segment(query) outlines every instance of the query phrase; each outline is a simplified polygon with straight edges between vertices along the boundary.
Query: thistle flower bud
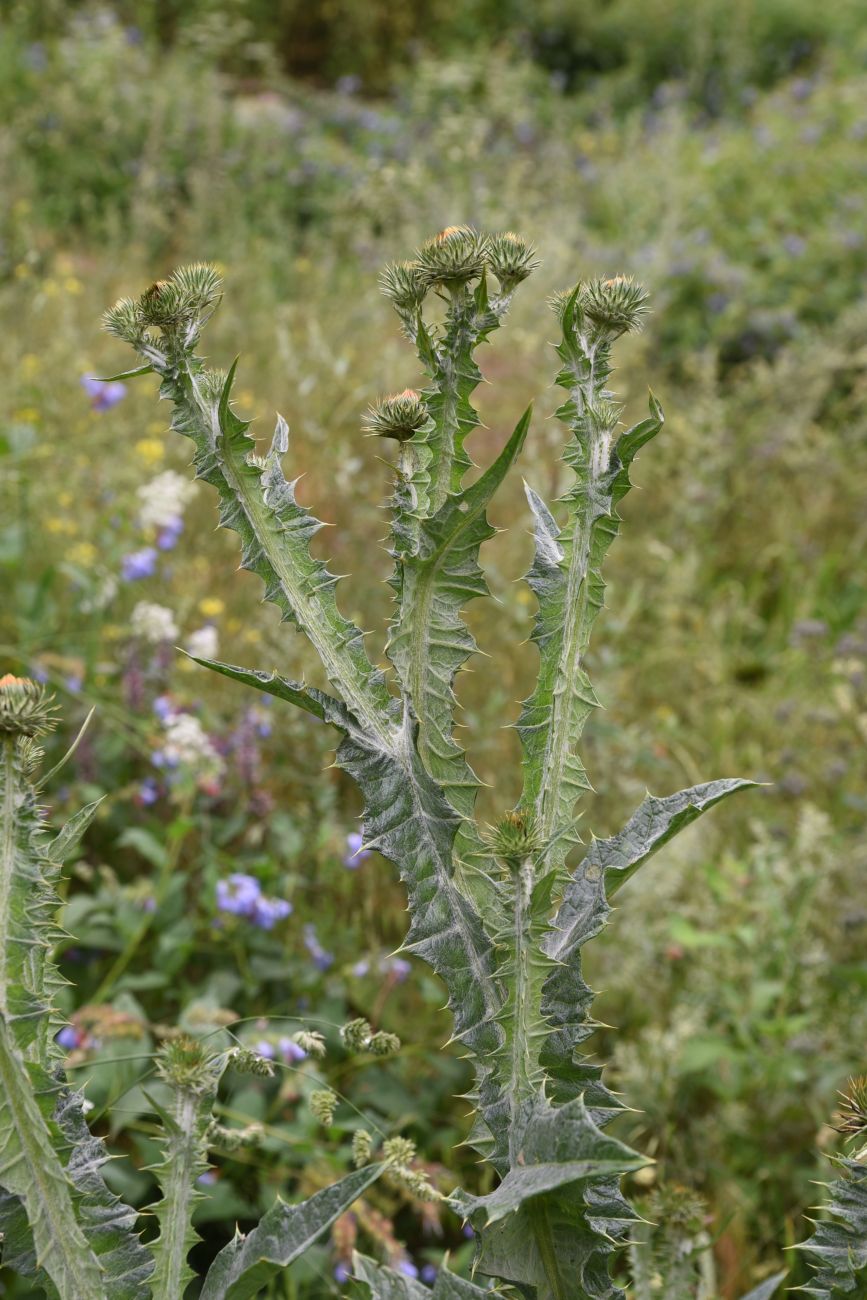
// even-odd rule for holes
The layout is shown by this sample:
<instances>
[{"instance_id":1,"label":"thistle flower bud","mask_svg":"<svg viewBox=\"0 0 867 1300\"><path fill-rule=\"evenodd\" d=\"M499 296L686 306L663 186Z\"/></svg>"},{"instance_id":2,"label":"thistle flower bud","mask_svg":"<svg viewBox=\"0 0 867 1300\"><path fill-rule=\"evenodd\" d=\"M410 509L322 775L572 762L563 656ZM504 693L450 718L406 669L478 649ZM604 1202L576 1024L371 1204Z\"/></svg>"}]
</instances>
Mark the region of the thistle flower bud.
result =
<instances>
[{"instance_id":1,"label":"thistle flower bud","mask_svg":"<svg viewBox=\"0 0 867 1300\"><path fill-rule=\"evenodd\" d=\"M310 1109L315 1118L325 1126L332 1126L334 1113L338 1103L338 1096L330 1089L321 1089L311 1093L309 1100Z\"/></svg>"},{"instance_id":2,"label":"thistle flower bud","mask_svg":"<svg viewBox=\"0 0 867 1300\"><path fill-rule=\"evenodd\" d=\"M164 1081L179 1089L194 1093L203 1092L213 1085L213 1058L200 1040L182 1034L163 1045L157 1057L157 1072Z\"/></svg>"},{"instance_id":3,"label":"thistle flower bud","mask_svg":"<svg viewBox=\"0 0 867 1300\"><path fill-rule=\"evenodd\" d=\"M509 293L538 267L539 263L535 249L520 236L509 231L489 236L486 252L487 264L496 276L504 292Z\"/></svg>"},{"instance_id":4,"label":"thistle flower bud","mask_svg":"<svg viewBox=\"0 0 867 1300\"><path fill-rule=\"evenodd\" d=\"M449 226L424 244L418 253L417 259L424 281L429 285L441 285L456 287L471 280L480 278L484 270L488 243L487 237L468 226Z\"/></svg>"},{"instance_id":5,"label":"thistle flower bud","mask_svg":"<svg viewBox=\"0 0 867 1300\"><path fill-rule=\"evenodd\" d=\"M842 1100L839 1109L839 1123L836 1127L836 1131L848 1137L860 1137L867 1134L867 1075L850 1079L847 1092L840 1094Z\"/></svg>"},{"instance_id":6,"label":"thistle flower bud","mask_svg":"<svg viewBox=\"0 0 867 1300\"><path fill-rule=\"evenodd\" d=\"M365 1050L372 1034L371 1025L363 1018L357 1018L344 1025L341 1029L341 1037L348 1050L356 1052Z\"/></svg>"},{"instance_id":7,"label":"thistle flower bud","mask_svg":"<svg viewBox=\"0 0 867 1300\"><path fill-rule=\"evenodd\" d=\"M496 856L508 860L519 859L523 860L538 853L542 846L542 841L537 830L535 819L532 813L518 810L507 812L495 826L489 826L485 834L485 840Z\"/></svg>"},{"instance_id":8,"label":"thistle flower bud","mask_svg":"<svg viewBox=\"0 0 867 1300\"><path fill-rule=\"evenodd\" d=\"M373 1139L368 1131L361 1129L354 1132L352 1143L352 1158L355 1168L360 1168L369 1163L373 1149Z\"/></svg>"},{"instance_id":9,"label":"thistle flower bud","mask_svg":"<svg viewBox=\"0 0 867 1300\"><path fill-rule=\"evenodd\" d=\"M390 437L402 442L410 439L420 430L426 426L430 418L427 408L419 393L411 389L407 389L400 393L387 397L370 406L362 421L362 429L370 436Z\"/></svg>"},{"instance_id":10,"label":"thistle flower bud","mask_svg":"<svg viewBox=\"0 0 867 1300\"><path fill-rule=\"evenodd\" d=\"M186 325L202 314L219 298L222 280L215 269L205 264L194 264L177 270L167 279L155 282L142 294L138 306L140 318L146 324L168 330L181 325Z\"/></svg>"},{"instance_id":11,"label":"thistle flower bud","mask_svg":"<svg viewBox=\"0 0 867 1300\"><path fill-rule=\"evenodd\" d=\"M400 1051L401 1041L397 1035L383 1031L379 1031L371 1036L366 1045L366 1051L376 1056L386 1056L393 1055Z\"/></svg>"},{"instance_id":12,"label":"thistle flower bud","mask_svg":"<svg viewBox=\"0 0 867 1300\"><path fill-rule=\"evenodd\" d=\"M141 341L145 333L146 325L139 303L130 298L122 298L111 308L104 313L102 320L103 327L109 334L135 346Z\"/></svg>"},{"instance_id":13,"label":"thistle flower bud","mask_svg":"<svg viewBox=\"0 0 867 1300\"><path fill-rule=\"evenodd\" d=\"M42 684L29 679L7 674L0 678L0 734L34 737L42 735L52 730L56 724L54 698Z\"/></svg>"},{"instance_id":14,"label":"thistle flower bud","mask_svg":"<svg viewBox=\"0 0 867 1300\"><path fill-rule=\"evenodd\" d=\"M617 276L610 279L592 281L584 285L581 297L585 316L598 328L615 337L640 327L643 316L647 313L649 296L646 289L631 277Z\"/></svg>"},{"instance_id":15,"label":"thistle flower bud","mask_svg":"<svg viewBox=\"0 0 867 1300\"><path fill-rule=\"evenodd\" d=\"M382 271L379 282L381 291L394 305L399 312L412 312L417 310L427 293L428 285L420 264L415 261L404 261L388 264Z\"/></svg>"}]
</instances>

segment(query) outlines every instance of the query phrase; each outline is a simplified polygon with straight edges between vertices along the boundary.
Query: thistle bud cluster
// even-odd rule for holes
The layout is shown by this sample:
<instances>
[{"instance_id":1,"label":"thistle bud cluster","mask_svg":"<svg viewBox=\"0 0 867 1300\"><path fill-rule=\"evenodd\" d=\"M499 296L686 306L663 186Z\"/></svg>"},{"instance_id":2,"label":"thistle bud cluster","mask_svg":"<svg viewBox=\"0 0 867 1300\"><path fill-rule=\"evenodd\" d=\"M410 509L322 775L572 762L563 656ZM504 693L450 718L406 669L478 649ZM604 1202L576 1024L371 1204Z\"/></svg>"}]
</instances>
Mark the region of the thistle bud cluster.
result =
<instances>
[{"instance_id":1,"label":"thistle bud cluster","mask_svg":"<svg viewBox=\"0 0 867 1300\"><path fill-rule=\"evenodd\" d=\"M413 260L388 264L380 276L381 291L392 302L412 335L413 323L430 288L442 288L453 293L481 278L486 270L494 273L504 294L509 294L540 265L535 250L522 236L510 231L494 234L484 234L467 225L453 225L446 228L423 244Z\"/></svg>"},{"instance_id":2,"label":"thistle bud cluster","mask_svg":"<svg viewBox=\"0 0 867 1300\"><path fill-rule=\"evenodd\" d=\"M858 1138L867 1136L867 1076L861 1076L849 1080L847 1092L840 1094L842 1099L839 1109L839 1122L836 1130L845 1136Z\"/></svg>"},{"instance_id":3,"label":"thistle bud cluster","mask_svg":"<svg viewBox=\"0 0 867 1300\"><path fill-rule=\"evenodd\" d=\"M309 1099L310 1109L315 1118L326 1127L330 1127L333 1122L334 1113L338 1103L338 1096L330 1089L321 1089L311 1092Z\"/></svg>"},{"instance_id":4,"label":"thistle bud cluster","mask_svg":"<svg viewBox=\"0 0 867 1300\"><path fill-rule=\"evenodd\" d=\"M364 1018L357 1018L344 1025L341 1030L341 1037L348 1050L355 1052L367 1052L376 1056L386 1056L393 1055L400 1051L401 1041L397 1035L384 1031L373 1032L369 1023Z\"/></svg>"},{"instance_id":5,"label":"thistle bud cluster","mask_svg":"<svg viewBox=\"0 0 867 1300\"><path fill-rule=\"evenodd\" d=\"M106 313L103 319L104 327L108 332L138 348L154 338L148 332L151 327L159 329L166 335L187 331L201 320L219 299L222 285L221 277L213 267L205 264L195 264L177 269L169 278L155 282L137 299L123 298Z\"/></svg>"},{"instance_id":6,"label":"thistle bud cluster","mask_svg":"<svg viewBox=\"0 0 867 1300\"><path fill-rule=\"evenodd\" d=\"M430 417L426 406L417 390L406 389L400 393L386 397L371 405L362 420L363 431L369 436L376 436L392 438L402 442L407 441L430 423Z\"/></svg>"},{"instance_id":7,"label":"thistle bud cluster","mask_svg":"<svg viewBox=\"0 0 867 1300\"><path fill-rule=\"evenodd\" d=\"M42 735L52 730L56 724L54 705L54 698L43 685L28 678L17 677L11 674L6 674L0 678L0 734L13 735L31 738Z\"/></svg>"}]
</instances>

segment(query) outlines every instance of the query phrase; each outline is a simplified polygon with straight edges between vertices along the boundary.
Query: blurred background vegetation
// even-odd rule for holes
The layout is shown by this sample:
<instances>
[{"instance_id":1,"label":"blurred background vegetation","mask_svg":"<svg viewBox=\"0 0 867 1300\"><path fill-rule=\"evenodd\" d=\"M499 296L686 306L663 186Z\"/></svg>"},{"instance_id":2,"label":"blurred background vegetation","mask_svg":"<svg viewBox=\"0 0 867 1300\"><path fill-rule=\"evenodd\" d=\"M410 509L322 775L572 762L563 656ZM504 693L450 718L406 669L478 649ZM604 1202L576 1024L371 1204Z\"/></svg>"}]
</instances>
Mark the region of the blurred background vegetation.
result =
<instances>
[{"instance_id":1,"label":"blurred background vegetation","mask_svg":"<svg viewBox=\"0 0 867 1300\"><path fill-rule=\"evenodd\" d=\"M652 289L654 312L643 334L621 344L616 382L630 416L640 417L651 382L669 416L664 434L641 460L624 536L609 559L609 610L597 629L591 672L607 710L591 723L585 759L599 792L583 814L587 833L608 834L644 793L737 773L769 783L687 834L624 891L613 925L592 947L590 978L601 988L599 1050L632 1107L621 1133L659 1161L634 1195L679 1185L703 1196L724 1300L789 1261L783 1249L804 1235L839 1088L867 1063L867 909L864 905L867 708L867 305L866 300L867 33L861 0L508 0L402 5L390 0L142 0L105 4L0 2L0 359L3 369L0 641L4 666L50 680L65 706L57 758L91 705L97 717L51 795L56 817L103 793L103 810L68 881L69 1055L119 1156L111 1173L126 1194L146 1203L153 1143L140 1084L152 1043L172 1025L212 1029L232 1018L242 1039L268 1045L285 1064L278 1084L224 1098L225 1113L264 1121L264 1146L220 1161L201 1211L204 1260L278 1191L308 1191L340 1172L357 1115L413 1136L445 1189L444 1165L478 1187L470 1155L452 1150L464 1133L466 1069L451 1049L438 986L426 968L392 957L406 926L402 893L387 863L353 854L359 807L344 778L329 769L328 735L193 668L172 645L315 679L318 669L237 567L235 537L217 532L210 491L184 499L187 449L169 434L148 378L111 390L81 380L121 369L127 357L98 331L101 310L186 259L216 260L226 277L226 302L208 334L214 362L225 365L240 350L240 408L267 435L276 407L289 419L303 500L336 526L321 541L337 572L358 571L341 589L344 607L380 637L388 606L381 506L390 473L358 426L367 402L421 378L375 281L379 268L449 222L518 230L537 243L543 262L484 361L474 459L485 465L531 397L541 394L522 472L549 496L562 484L548 293L586 274L634 272ZM507 729L532 681L531 596L516 582L530 561L525 510L515 481L492 511L504 533L483 552L498 601L470 611L484 651L458 687L488 817L517 795L517 745ZM428 1279L446 1247L460 1269L472 1252L456 1220L395 1191L377 1191L275 1294L312 1299L337 1294L352 1241ZM360 1013L404 1038L396 1061L364 1066L342 1053L334 1026ZM327 1035L327 1059L288 1060L279 1043L301 1018ZM348 1100L324 1139L301 1101L323 1079ZM230 874L242 873L294 909L232 909Z\"/></svg>"}]
</instances>

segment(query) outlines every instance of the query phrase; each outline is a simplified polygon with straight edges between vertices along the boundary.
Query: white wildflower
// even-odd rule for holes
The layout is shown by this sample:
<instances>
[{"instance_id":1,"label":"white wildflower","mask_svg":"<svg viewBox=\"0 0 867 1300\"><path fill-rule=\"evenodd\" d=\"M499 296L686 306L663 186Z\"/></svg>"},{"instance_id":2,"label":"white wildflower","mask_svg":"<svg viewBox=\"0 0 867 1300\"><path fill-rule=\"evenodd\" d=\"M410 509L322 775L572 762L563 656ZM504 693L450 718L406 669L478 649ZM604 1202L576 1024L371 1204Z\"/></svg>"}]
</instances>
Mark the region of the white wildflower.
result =
<instances>
[{"instance_id":1,"label":"white wildflower","mask_svg":"<svg viewBox=\"0 0 867 1300\"><path fill-rule=\"evenodd\" d=\"M218 654L219 641L217 629L211 625L206 625L189 634L185 643L185 648L189 654L197 658L212 659Z\"/></svg>"},{"instance_id":2,"label":"white wildflower","mask_svg":"<svg viewBox=\"0 0 867 1300\"><path fill-rule=\"evenodd\" d=\"M179 629L172 610L164 606L152 602L142 601L137 603L132 612L130 624L133 633L150 644L158 644L162 642L176 640L179 634Z\"/></svg>"},{"instance_id":3,"label":"white wildflower","mask_svg":"<svg viewBox=\"0 0 867 1300\"><path fill-rule=\"evenodd\" d=\"M170 766L183 765L200 771L207 770L212 773L222 770L223 764L209 737L198 720L190 714L180 713L170 717L166 725L166 739L162 750Z\"/></svg>"},{"instance_id":4,"label":"white wildflower","mask_svg":"<svg viewBox=\"0 0 867 1300\"><path fill-rule=\"evenodd\" d=\"M97 578L90 594L82 600L81 609L83 613L91 613L101 611L110 605L117 593L119 585L117 578L113 575L108 573L100 573Z\"/></svg>"},{"instance_id":5,"label":"white wildflower","mask_svg":"<svg viewBox=\"0 0 867 1300\"><path fill-rule=\"evenodd\" d=\"M197 485L183 475L168 469L138 488L137 494L141 503L139 514L139 521L142 527L159 529L169 527L182 516L185 508L197 491Z\"/></svg>"}]
</instances>

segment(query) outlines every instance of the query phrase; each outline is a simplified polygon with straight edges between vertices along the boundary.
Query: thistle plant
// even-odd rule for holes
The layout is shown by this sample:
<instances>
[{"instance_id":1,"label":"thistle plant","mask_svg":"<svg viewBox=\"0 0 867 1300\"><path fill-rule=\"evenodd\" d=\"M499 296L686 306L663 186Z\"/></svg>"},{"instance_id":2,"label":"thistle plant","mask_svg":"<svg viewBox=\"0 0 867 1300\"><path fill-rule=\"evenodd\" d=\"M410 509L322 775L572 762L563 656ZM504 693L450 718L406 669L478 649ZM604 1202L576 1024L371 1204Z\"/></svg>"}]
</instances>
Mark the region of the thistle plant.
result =
<instances>
[{"instance_id":1,"label":"thistle plant","mask_svg":"<svg viewBox=\"0 0 867 1300\"><path fill-rule=\"evenodd\" d=\"M258 1139L256 1127L227 1129L213 1118L217 1087L226 1069L268 1074L273 1067L250 1049L234 1047L212 1052L203 1040L182 1036L168 1040L159 1057L150 1103L161 1124L162 1158L153 1170L162 1195L151 1211L160 1232L145 1244L137 1232L138 1212L111 1193L101 1171L108 1157L102 1141L88 1130L84 1095L68 1085L55 1035L64 1022L54 1000L61 980L50 955L60 933L54 919L59 903L56 888L64 858L72 852L97 810L97 802L86 806L57 833L48 832L39 805L40 738L54 725L55 712L44 686L9 674L0 679L0 1236L3 1266L31 1282L51 1300L180 1300L193 1276L186 1257L197 1238L191 1216L203 1194L196 1181L209 1168L209 1150L233 1150ZM253 1295L307 1249L395 1160L369 1160L342 1180L296 1205L278 1200L248 1235L237 1235L215 1258L198 1294L211 1300Z\"/></svg>"},{"instance_id":2,"label":"thistle plant","mask_svg":"<svg viewBox=\"0 0 867 1300\"><path fill-rule=\"evenodd\" d=\"M259 575L282 617L309 638L333 688L323 691L278 672L197 659L218 673L301 708L340 733L337 763L356 780L364 800L364 843L395 862L407 892L411 920L403 949L429 962L446 987L457 1039L475 1067L471 1142L495 1170L497 1186L487 1196L455 1192L450 1202L476 1230L476 1272L540 1300L603 1300L622 1295L610 1268L639 1217L620 1191L620 1178L647 1162L606 1131L623 1107L581 1048L595 1028L581 965L582 946L606 925L614 893L663 845L711 807L753 783L740 779L715 780L660 798L648 796L618 834L580 846L576 806L591 787L579 754L582 732L598 700L584 666L591 632L603 604L602 564L619 528L618 506L629 490L631 462L662 428L663 412L651 393L647 417L626 430L609 384L615 341L640 325L648 295L637 282L623 276L581 282L552 303L560 325L558 382L567 395L557 414L567 430L564 459L573 478L557 513L528 486L536 552L527 580L538 604L532 638L540 655L537 680L516 724L522 750L523 794L492 828L479 825L474 808L479 783L454 735L455 676L477 647L461 615L466 602L490 594L479 561L480 546L494 535L486 508L524 446L532 414L527 410L493 462L468 486L466 440L479 421L470 399L481 377L475 351L499 329L517 289L537 265L534 250L515 233L490 235L452 226L424 244L413 259L387 267L380 282L429 379L423 392L405 390L370 407L364 432L397 442L389 542L394 600L386 651L392 670L388 675L368 656L362 631L337 606L335 577L308 547L320 524L299 502L281 464L288 449L288 426L279 416L270 449L261 454L231 403L235 364L224 374L207 366L198 351L201 331L220 300L221 281L207 265L186 268L106 313L105 328L134 347L142 364L122 377L155 372L172 411L172 428L193 441L195 472L219 493L221 523L240 534L243 566ZM407 1294L371 1262L358 1261L358 1275L378 1295ZM435 324L429 306L443 304Z\"/></svg>"}]
</instances>

